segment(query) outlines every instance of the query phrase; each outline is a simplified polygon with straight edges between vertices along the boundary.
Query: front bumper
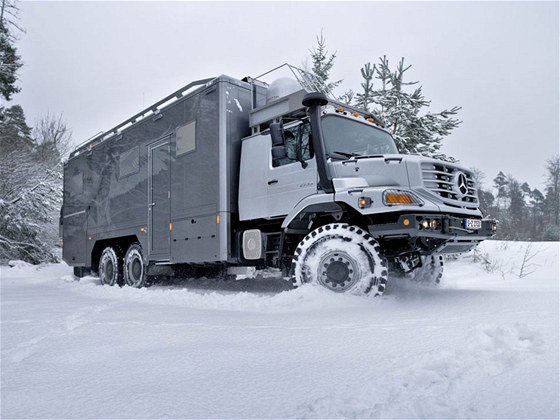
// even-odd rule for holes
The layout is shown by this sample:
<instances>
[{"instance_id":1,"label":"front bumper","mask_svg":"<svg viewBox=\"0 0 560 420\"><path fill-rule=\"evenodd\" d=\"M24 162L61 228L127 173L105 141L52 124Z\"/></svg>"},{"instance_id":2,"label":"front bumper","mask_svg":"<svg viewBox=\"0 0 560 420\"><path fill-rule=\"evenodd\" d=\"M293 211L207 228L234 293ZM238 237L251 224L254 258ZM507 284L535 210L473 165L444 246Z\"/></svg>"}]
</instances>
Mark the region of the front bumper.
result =
<instances>
[{"instance_id":1,"label":"front bumper","mask_svg":"<svg viewBox=\"0 0 560 420\"><path fill-rule=\"evenodd\" d=\"M466 217L459 217L450 215L432 214L402 214L395 223L374 224L369 226L370 233L377 239L384 242L393 240L412 239L423 239L437 247L437 252L444 253L466 252L474 247L483 240L493 237L496 233L497 227L497 221L492 219L474 219ZM480 220L480 229L468 228L468 220Z\"/></svg>"}]
</instances>

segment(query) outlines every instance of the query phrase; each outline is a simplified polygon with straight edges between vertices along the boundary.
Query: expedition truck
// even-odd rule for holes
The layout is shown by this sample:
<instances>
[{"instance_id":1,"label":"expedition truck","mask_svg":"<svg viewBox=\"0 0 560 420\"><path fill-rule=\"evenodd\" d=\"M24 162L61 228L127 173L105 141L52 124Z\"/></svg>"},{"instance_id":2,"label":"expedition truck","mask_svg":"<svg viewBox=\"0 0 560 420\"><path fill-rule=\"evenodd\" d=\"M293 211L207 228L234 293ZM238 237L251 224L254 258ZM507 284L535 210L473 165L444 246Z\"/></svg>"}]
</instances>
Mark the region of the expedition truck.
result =
<instances>
[{"instance_id":1,"label":"expedition truck","mask_svg":"<svg viewBox=\"0 0 560 420\"><path fill-rule=\"evenodd\" d=\"M336 292L381 295L391 275L439 280L442 269L442 254L466 252L496 232L496 221L481 218L474 173L455 164L416 155L400 155L393 139L379 118L322 95L305 72L289 66L297 79L283 79L267 84L257 78L236 79L224 75L191 83L103 134L99 134L72 152L64 168L64 196L61 218L64 260L73 267L77 277L96 272L104 285L146 286L155 275L234 275L246 266L255 269L273 268L295 284L316 283Z\"/></svg>"}]
</instances>

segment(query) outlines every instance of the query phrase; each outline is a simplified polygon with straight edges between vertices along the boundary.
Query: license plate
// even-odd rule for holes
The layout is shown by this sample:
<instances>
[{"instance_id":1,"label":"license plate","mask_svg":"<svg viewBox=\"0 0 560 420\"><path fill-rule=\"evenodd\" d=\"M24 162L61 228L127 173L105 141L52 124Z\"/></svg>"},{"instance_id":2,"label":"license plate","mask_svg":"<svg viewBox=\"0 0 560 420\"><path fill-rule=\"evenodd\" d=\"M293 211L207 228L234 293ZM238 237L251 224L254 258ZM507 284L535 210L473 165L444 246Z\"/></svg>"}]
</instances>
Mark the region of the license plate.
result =
<instances>
[{"instance_id":1,"label":"license plate","mask_svg":"<svg viewBox=\"0 0 560 420\"><path fill-rule=\"evenodd\" d=\"M473 219L464 219L464 227L465 229L474 230L478 230L482 228L482 222L481 220Z\"/></svg>"}]
</instances>

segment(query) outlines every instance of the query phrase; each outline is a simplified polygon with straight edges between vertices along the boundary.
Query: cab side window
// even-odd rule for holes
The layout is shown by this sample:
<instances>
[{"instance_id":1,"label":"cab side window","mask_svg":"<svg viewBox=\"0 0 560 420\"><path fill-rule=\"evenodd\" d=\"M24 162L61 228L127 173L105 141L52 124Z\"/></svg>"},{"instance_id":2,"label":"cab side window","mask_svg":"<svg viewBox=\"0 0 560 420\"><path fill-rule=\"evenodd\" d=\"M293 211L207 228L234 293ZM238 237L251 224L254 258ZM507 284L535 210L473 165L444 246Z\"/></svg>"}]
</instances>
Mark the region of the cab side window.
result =
<instances>
[{"instance_id":1,"label":"cab side window","mask_svg":"<svg viewBox=\"0 0 560 420\"><path fill-rule=\"evenodd\" d=\"M308 160L313 157L311 143L312 145L311 136L311 127L309 121L305 121L300 127L301 140L300 143L300 155L302 160Z\"/></svg>"},{"instance_id":2,"label":"cab side window","mask_svg":"<svg viewBox=\"0 0 560 420\"><path fill-rule=\"evenodd\" d=\"M284 129L284 134L286 151L287 153L285 158L273 162L273 166L276 167L298 162L302 160L308 160L313 157L311 143L311 129L309 121L302 122L304 123Z\"/></svg>"}]
</instances>

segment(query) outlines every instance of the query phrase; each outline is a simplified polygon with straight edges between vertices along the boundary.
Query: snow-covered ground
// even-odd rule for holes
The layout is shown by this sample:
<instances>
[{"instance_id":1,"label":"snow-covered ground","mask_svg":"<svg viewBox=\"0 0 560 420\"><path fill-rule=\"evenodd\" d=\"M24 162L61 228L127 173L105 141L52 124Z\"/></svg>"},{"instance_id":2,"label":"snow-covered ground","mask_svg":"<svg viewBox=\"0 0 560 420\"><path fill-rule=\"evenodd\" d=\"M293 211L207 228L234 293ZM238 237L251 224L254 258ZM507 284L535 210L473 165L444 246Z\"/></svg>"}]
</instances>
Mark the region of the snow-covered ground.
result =
<instances>
[{"instance_id":1,"label":"snow-covered ground","mask_svg":"<svg viewBox=\"0 0 560 420\"><path fill-rule=\"evenodd\" d=\"M442 286L432 287L394 282L382 298L367 298L335 294L310 285L289 291L282 281L246 280L226 284L208 280L201 283L186 281L172 286L160 285L145 289L103 287L95 277L75 281L67 265L1 267L1 418L412 418L559 418L559 243L532 243L523 278L518 277L528 244L486 241L481 247L488 270L470 254L447 263Z\"/></svg>"}]
</instances>

